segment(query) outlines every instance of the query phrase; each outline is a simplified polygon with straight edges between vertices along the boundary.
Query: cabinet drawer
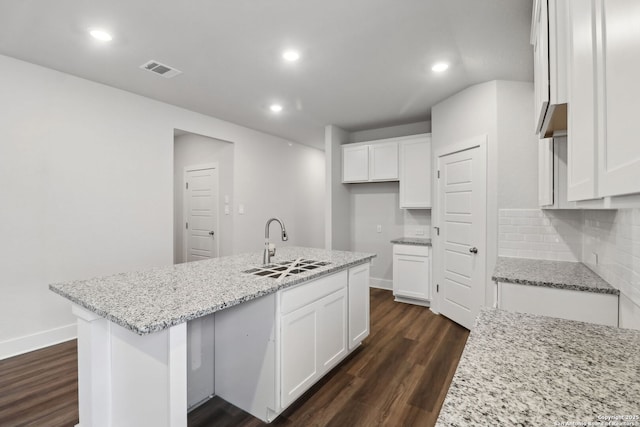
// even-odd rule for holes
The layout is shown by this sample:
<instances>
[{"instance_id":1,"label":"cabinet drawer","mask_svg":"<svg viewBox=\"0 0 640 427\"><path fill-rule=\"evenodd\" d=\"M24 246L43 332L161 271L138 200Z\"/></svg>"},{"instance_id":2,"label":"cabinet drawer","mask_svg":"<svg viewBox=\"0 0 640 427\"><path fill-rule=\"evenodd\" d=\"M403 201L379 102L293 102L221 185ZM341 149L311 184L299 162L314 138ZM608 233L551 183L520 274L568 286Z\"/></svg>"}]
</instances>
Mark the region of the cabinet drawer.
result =
<instances>
[{"instance_id":1,"label":"cabinet drawer","mask_svg":"<svg viewBox=\"0 0 640 427\"><path fill-rule=\"evenodd\" d=\"M300 285L281 291L281 314L289 313L297 309L313 302L342 288L347 288L347 280L348 272L345 268L345 270L323 277L317 279L313 281L304 283Z\"/></svg>"},{"instance_id":2,"label":"cabinet drawer","mask_svg":"<svg viewBox=\"0 0 640 427\"><path fill-rule=\"evenodd\" d=\"M395 244L393 247L393 255L412 255L416 256L429 257L429 246L410 245L400 244Z\"/></svg>"}]
</instances>

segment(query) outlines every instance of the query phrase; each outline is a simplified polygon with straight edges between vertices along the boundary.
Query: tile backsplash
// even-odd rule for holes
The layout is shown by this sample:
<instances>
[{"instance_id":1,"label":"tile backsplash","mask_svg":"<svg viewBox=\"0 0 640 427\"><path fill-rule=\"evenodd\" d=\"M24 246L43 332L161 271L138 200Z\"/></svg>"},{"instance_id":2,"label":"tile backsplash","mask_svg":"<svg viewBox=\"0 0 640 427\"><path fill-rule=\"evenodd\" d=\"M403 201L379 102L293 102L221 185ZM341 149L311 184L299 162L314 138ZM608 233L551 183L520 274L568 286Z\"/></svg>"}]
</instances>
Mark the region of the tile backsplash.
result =
<instances>
[{"instance_id":1,"label":"tile backsplash","mask_svg":"<svg viewBox=\"0 0 640 427\"><path fill-rule=\"evenodd\" d=\"M583 212L576 210L566 210L560 211L533 209L499 209L499 223L498 256L579 262L582 258L582 232Z\"/></svg>"},{"instance_id":2,"label":"tile backsplash","mask_svg":"<svg viewBox=\"0 0 640 427\"><path fill-rule=\"evenodd\" d=\"M500 209L499 214L498 256L582 262L617 289L626 297L640 307L640 209L600 210L550 210L528 209Z\"/></svg>"},{"instance_id":3,"label":"tile backsplash","mask_svg":"<svg viewBox=\"0 0 640 427\"><path fill-rule=\"evenodd\" d=\"M584 211L583 232L583 262L613 286L638 305L640 305L640 209L623 209L612 211Z\"/></svg>"}]
</instances>

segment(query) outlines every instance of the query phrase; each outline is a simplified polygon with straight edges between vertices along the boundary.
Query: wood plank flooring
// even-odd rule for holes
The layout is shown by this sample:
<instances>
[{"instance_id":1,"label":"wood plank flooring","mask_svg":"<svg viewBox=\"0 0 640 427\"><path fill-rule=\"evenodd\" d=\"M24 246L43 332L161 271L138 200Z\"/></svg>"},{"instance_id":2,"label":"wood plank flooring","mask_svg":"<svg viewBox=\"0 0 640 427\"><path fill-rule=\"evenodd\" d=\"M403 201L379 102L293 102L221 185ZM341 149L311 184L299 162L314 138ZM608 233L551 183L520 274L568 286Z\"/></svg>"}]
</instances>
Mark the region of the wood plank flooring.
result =
<instances>
[{"instance_id":1,"label":"wood plank flooring","mask_svg":"<svg viewBox=\"0 0 640 427\"><path fill-rule=\"evenodd\" d=\"M73 426L78 423L77 376L77 351L76 340L68 342L0 361L0 427L37 426Z\"/></svg>"},{"instance_id":2,"label":"wood plank flooring","mask_svg":"<svg viewBox=\"0 0 640 427\"><path fill-rule=\"evenodd\" d=\"M270 425L277 426L404 426L430 427L434 425L468 336L467 330L443 317L435 315L424 307L395 303L390 291L371 289L371 334L357 350L297 401ZM0 427L34 426L69 427L78 423L76 341L72 341L0 362ZM189 427L250 427L267 425L217 397L189 414Z\"/></svg>"}]
</instances>

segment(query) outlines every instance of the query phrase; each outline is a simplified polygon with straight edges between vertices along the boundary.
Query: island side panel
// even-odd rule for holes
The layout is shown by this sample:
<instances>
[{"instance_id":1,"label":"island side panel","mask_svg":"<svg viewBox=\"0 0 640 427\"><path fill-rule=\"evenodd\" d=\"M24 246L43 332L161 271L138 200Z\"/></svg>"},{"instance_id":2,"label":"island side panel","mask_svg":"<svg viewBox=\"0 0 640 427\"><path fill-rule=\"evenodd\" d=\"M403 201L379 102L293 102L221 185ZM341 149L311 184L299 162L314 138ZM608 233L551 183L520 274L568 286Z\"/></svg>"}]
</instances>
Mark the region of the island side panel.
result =
<instances>
[{"instance_id":1,"label":"island side panel","mask_svg":"<svg viewBox=\"0 0 640 427\"><path fill-rule=\"evenodd\" d=\"M141 336L93 314L75 305L73 311L78 317L78 335L80 427L122 427L148 425L163 427L187 427L186 323L180 324L159 332Z\"/></svg>"}]
</instances>

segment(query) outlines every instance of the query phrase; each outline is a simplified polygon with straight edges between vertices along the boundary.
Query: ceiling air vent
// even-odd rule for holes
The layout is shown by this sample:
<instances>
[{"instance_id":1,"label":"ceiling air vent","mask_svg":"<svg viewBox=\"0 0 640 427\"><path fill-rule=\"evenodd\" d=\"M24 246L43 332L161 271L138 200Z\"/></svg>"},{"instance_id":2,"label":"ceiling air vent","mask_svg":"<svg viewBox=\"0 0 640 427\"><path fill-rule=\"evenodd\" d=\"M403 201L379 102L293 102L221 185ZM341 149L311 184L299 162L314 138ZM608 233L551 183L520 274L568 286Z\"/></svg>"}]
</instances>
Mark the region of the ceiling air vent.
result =
<instances>
[{"instance_id":1,"label":"ceiling air vent","mask_svg":"<svg viewBox=\"0 0 640 427\"><path fill-rule=\"evenodd\" d=\"M183 72L181 71L159 62L154 60L152 60L140 66L140 68L161 76L165 78L171 78Z\"/></svg>"}]
</instances>

